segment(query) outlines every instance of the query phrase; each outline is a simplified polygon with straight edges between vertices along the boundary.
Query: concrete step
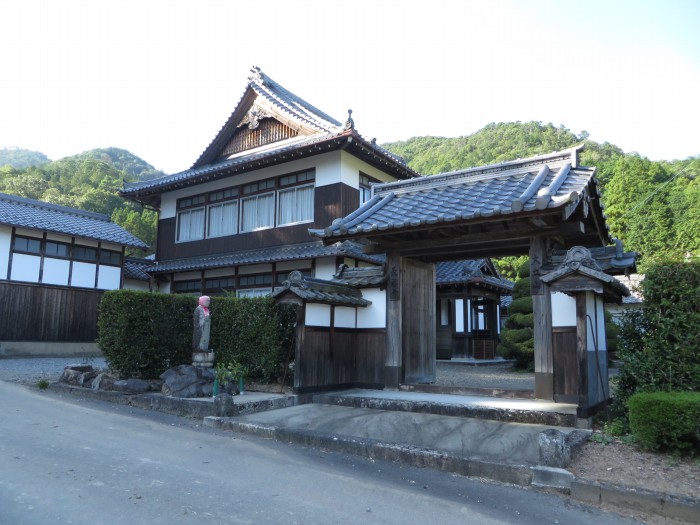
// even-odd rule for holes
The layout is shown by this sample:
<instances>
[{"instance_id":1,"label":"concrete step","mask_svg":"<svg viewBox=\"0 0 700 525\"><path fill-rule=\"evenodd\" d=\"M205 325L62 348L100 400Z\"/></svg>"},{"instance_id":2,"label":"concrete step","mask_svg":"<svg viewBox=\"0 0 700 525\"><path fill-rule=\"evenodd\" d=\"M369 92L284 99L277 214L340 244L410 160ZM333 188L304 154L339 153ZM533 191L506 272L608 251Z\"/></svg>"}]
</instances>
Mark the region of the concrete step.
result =
<instances>
[{"instance_id":1,"label":"concrete step","mask_svg":"<svg viewBox=\"0 0 700 525\"><path fill-rule=\"evenodd\" d=\"M520 399L498 398L484 396L386 390L355 389L346 391L317 394L313 396L314 403L351 407L440 415L465 418L472 418L502 422L521 423L563 427L577 427L576 405L529 399Z\"/></svg>"},{"instance_id":2,"label":"concrete step","mask_svg":"<svg viewBox=\"0 0 700 525\"><path fill-rule=\"evenodd\" d=\"M205 424L233 431L373 458L391 460L458 473L463 475L484 477L504 482L528 485L532 482L532 472L544 463L551 463L552 439L542 440L543 433L553 433L554 439L565 446L567 450L555 452L557 466L563 466L572 446L586 439L588 433L568 427L559 427L555 430L546 425L514 423L413 412L342 406L314 403L230 418L206 418Z\"/></svg>"}]
</instances>

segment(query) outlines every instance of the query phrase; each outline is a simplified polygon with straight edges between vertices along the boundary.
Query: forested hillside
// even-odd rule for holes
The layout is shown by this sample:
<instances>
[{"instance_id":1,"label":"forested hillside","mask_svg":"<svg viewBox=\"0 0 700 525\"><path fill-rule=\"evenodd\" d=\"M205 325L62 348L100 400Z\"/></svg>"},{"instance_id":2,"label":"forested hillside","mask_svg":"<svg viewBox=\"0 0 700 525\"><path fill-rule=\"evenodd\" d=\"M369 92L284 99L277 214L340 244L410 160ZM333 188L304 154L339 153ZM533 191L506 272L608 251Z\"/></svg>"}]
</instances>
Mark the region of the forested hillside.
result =
<instances>
[{"instance_id":1,"label":"forested hillside","mask_svg":"<svg viewBox=\"0 0 700 525\"><path fill-rule=\"evenodd\" d=\"M585 142L585 148L580 159L582 164L596 167L612 235L623 240L626 249L639 251L642 257L641 263L659 255L700 254L700 156L678 161L652 161L636 153L626 153L613 144L590 141L587 132L575 133L563 126L557 127L539 122L490 123L475 134L456 138L416 137L405 141L383 144L385 148L401 156L418 172L427 175L547 153ZM146 180L163 175L149 164L127 151L115 148L93 150L52 162L43 154L26 150L0 150L0 167L3 159L14 158L14 163L37 161L38 165L11 164L0 168L0 191L105 214L149 244L154 246L156 213L124 200L116 194L125 181ZM514 258L499 262L509 276L519 263Z\"/></svg>"},{"instance_id":2,"label":"forested hillside","mask_svg":"<svg viewBox=\"0 0 700 525\"><path fill-rule=\"evenodd\" d=\"M491 123L473 135L455 138L417 137L405 141L383 144L385 148L403 157L413 169L423 174L432 174L521 158L568 148L576 144L585 143L585 148L581 156L581 165L596 166L611 235L623 240L626 249L638 251L641 256L640 264L662 255L700 254L700 157L694 157L680 161L652 161L635 153L626 153L614 145L590 141L585 131L578 135L565 128L537 122ZM504 261L514 267L518 262Z\"/></svg>"},{"instance_id":3,"label":"forested hillside","mask_svg":"<svg viewBox=\"0 0 700 525\"><path fill-rule=\"evenodd\" d=\"M0 168L0 192L6 193L105 214L150 245L154 245L157 216L154 211L144 209L140 206L123 200L117 193L125 181L145 180L163 175L149 164L125 150L113 148L91 150L77 155L25 168L17 168L7 165Z\"/></svg>"},{"instance_id":4,"label":"forested hillside","mask_svg":"<svg viewBox=\"0 0 700 525\"><path fill-rule=\"evenodd\" d=\"M50 162L50 160L44 153L18 148L4 148L0 150L0 167L9 166L16 168L26 168L32 166L38 166Z\"/></svg>"}]
</instances>

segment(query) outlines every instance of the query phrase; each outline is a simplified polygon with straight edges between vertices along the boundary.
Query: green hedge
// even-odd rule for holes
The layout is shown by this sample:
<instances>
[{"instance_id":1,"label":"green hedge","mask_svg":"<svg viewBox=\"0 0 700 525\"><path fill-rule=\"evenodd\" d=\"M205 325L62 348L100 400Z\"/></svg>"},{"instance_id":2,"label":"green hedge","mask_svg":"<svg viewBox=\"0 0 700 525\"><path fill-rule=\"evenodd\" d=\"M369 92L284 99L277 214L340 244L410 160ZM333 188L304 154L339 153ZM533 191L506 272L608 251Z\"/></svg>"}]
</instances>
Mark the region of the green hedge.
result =
<instances>
[{"instance_id":1,"label":"green hedge","mask_svg":"<svg viewBox=\"0 0 700 525\"><path fill-rule=\"evenodd\" d=\"M638 393L630 397L628 403L630 428L635 439L641 447L650 450L664 450L700 454L700 392L654 392L652 393Z\"/></svg>"},{"instance_id":2,"label":"green hedge","mask_svg":"<svg viewBox=\"0 0 700 525\"><path fill-rule=\"evenodd\" d=\"M101 303L98 324L98 343L111 369L121 377L156 378L170 367L191 363L193 320L193 312L197 305L197 297L189 296L120 290L105 292ZM289 356L292 351L294 312L292 307L277 307L270 298L246 299L213 297L210 306L212 317L210 346L215 350L217 363L227 364L235 360L247 368L248 379L269 382L282 375Z\"/></svg>"},{"instance_id":3,"label":"green hedge","mask_svg":"<svg viewBox=\"0 0 700 525\"><path fill-rule=\"evenodd\" d=\"M644 300L642 309L627 313L623 318L618 337L618 355L622 363L616 383L615 403L624 411L629 397L638 392L700 391L700 299L700 261L691 260L673 261L658 261L649 266L641 286Z\"/></svg>"}]
</instances>

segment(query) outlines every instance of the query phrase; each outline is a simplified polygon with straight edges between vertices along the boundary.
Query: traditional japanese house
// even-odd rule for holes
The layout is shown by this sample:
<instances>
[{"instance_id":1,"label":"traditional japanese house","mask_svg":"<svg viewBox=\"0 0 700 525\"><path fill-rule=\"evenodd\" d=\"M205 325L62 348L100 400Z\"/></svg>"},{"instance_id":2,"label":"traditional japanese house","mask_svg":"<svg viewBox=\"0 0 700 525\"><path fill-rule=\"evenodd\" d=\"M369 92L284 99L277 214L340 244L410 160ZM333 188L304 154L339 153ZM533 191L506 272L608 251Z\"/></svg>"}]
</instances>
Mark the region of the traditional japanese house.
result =
<instances>
[{"instance_id":1,"label":"traditional japanese house","mask_svg":"<svg viewBox=\"0 0 700 525\"><path fill-rule=\"evenodd\" d=\"M120 195L159 210L156 261L148 270L160 292L218 294L226 291L244 297L268 295L294 271L316 278L331 278L341 263L352 267L382 263L382 257L364 254L359 244L354 242L325 243L309 236L308 228L322 228L336 219L350 214L369 198L372 184L412 178L418 176L402 160L359 134L350 115L345 123L339 122L287 90L257 68L253 68L242 97L224 125L192 167L185 171L150 181L126 185Z\"/></svg>"},{"instance_id":2,"label":"traditional japanese house","mask_svg":"<svg viewBox=\"0 0 700 525\"><path fill-rule=\"evenodd\" d=\"M126 248L139 250L149 248L146 244L113 222L105 215L0 193L0 335L0 352L6 354L93 354L97 352L94 342L97 332L98 305L104 290L127 288L141 288L148 283L148 275L132 273L132 260L126 256Z\"/></svg>"},{"instance_id":3,"label":"traditional japanese house","mask_svg":"<svg viewBox=\"0 0 700 525\"><path fill-rule=\"evenodd\" d=\"M500 305L501 297L511 294L513 283L501 278L497 269L489 258L473 260L445 261L436 263L435 275L437 296L436 317L436 359L469 358L479 360L496 358L496 349L501 329Z\"/></svg>"}]
</instances>

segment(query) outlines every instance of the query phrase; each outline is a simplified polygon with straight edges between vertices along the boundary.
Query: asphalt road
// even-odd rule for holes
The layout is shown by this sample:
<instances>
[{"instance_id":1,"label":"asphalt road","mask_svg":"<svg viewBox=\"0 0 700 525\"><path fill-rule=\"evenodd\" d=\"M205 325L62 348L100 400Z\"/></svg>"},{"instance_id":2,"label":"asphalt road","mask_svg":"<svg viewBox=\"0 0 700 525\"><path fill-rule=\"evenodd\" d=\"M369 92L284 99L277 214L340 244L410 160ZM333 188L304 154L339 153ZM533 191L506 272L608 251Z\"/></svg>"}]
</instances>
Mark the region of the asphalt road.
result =
<instances>
[{"instance_id":1,"label":"asphalt road","mask_svg":"<svg viewBox=\"0 0 700 525\"><path fill-rule=\"evenodd\" d=\"M214 430L192 420L64 395L0 381L0 525L68 524L115 525L214 523L221 524L360 524L377 523L414 525L430 523L459 524L614 524L635 522L572 502L563 497L515 487L486 483L445 473L342 455Z\"/></svg>"}]
</instances>

